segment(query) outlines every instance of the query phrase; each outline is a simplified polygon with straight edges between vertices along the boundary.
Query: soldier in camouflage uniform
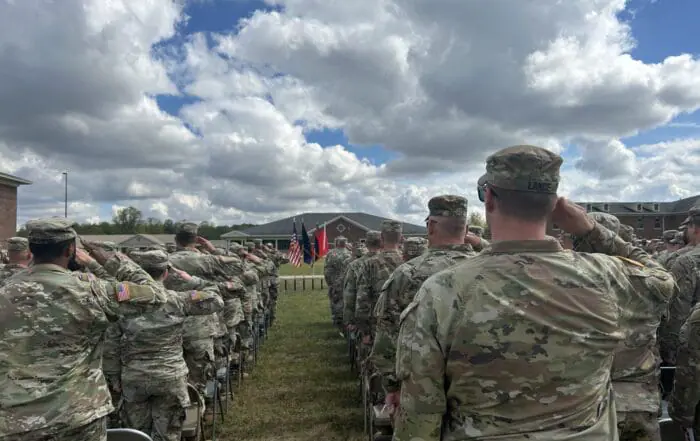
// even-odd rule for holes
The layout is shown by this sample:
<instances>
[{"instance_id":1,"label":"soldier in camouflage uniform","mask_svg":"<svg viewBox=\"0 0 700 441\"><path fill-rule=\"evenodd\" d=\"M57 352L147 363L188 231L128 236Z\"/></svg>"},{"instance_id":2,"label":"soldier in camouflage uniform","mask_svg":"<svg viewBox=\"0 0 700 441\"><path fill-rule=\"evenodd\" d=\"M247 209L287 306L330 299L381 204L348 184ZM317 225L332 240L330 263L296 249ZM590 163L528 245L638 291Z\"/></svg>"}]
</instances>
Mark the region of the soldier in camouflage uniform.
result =
<instances>
[{"instance_id":1,"label":"soldier in camouflage uniform","mask_svg":"<svg viewBox=\"0 0 700 441\"><path fill-rule=\"evenodd\" d=\"M362 337L361 352L364 358L369 353L374 335L375 322L373 312L383 286L386 281L397 267L404 261L398 249L402 238L402 225L399 221L386 220L382 222L381 236L382 250L373 256L365 260L358 272L356 305L355 310L355 322L358 332Z\"/></svg>"},{"instance_id":2,"label":"soldier in camouflage uniform","mask_svg":"<svg viewBox=\"0 0 700 441\"><path fill-rule=\"evenodd\" d=\"M381 232L371 230L366 233L365 244L368 251L361 256L357 257L348 264L344 278L343 291L343 323L348 331L353 331L356 329L355 324L355 312L357 293L357 281L359 277L359 272L362 268L365 261L376 254L381 248Z\"/></svg>"},{"instance_id":3,"label":"soldier in camouflage uniform","mask_svg":"<svg viewBox=\"0 0 700 441\"><path fill-rule=\"evenodd\" d=\"M675 243L675 239L678 232L677 230L667 230L663 232L662 238L664 245L664 250L660 252L656 258L661 265L665 267L670 254L678 250L679 248L678 244Z\"/></svg>"},{"instance_id":4,"label":"soldier in camouflage uniform","mask_svg":"<svg viewBox=\"0 0 700 441\"><path fill-rule=\"evenodd\" d=\"M335 240L335 248L329 251L325 257L324 276L328 289L328 294L332 323L336 326L342 328L343 322L343 284L347 266L352 258L351 252L347 249L347 239L342 236L338 236Z\"/></svg>"},{"instance_id":5,"label":"soldier in camouflage uniform","mask_svg":"<svg viewBox=\"0 0 700 441\"><path fill-rule=\"evenodd\" d=\"M637 295L631 298L621 298L618 304L622 309L620 321L627 334L624 346L616 351L613 363L612 382L616 406L619 437L620 441L660 441L658 417L660 411L659 372L658 368L659 360L657 349L656 335L660 324L667 311L672 289L664 291L650 290L647 282L636 276L630 278ZM622 231L620 222L615 216L605 213L590 213L589 217L615 235ZM575 237L576 246L575 251L588 252L593 250L593 246ZM656 262L658 269L662 267Z\"/></svg>"},{"instance_id":6,"label":"soldier in camouflage uniform","mask_svg":"<svg viewBox=\"0 0 700 441\"><path fill-rule=\"evenodd\" d=\"M408 261L423 254L427 248L427 244L424 238L416 237L412 237L404 240L403 244L403 248L402 255L404 261Z\"/></svg>"},{"instance_id":7,"label":"soldier in camouflage uniform","mask_svg":"<svg viewBox=\"0 0 700 441\"><path fill-rule=\"evenodd\" d=\"M148 274L132 262L118 255L111 256L99 250L90 250L96 260L112 275L123 282L83 281L67 270L69 262L86 263L90 258L83 250L76 250L76 234L70 221L61 217L27 221L29 244L34 260L31 268L15 275L0 288L0 320L2 327L0 338L0 404L0 438L4 441L43 441L47 440L106 441L106 416L114 409L101 368L104 333L109 322L140 315L158 308L167 301L167 297Z\"/></svg>"},{"instance_id":8,"label":"soldier in camouflage uniform","mask_svg":"<svg viewBox=\"0 0 700 441\"><path fill-rule=\"evenodd\" d=\"M687 226L690 219L688 216L681 224L678 229L680 238L681 242L680 247L676 252L670 253L666 261L665 266L669 271L672 268L678 258L682 255L693 250L696 244L690 242L688 235Z\"/></svg>"},{"instance_id":9,"label":"soldier in camouflage uniform","mask_svg":"<svg viewBox=\"0 0 700 441\"><path fill-rule=\"evenodd\" d=\"M492 439L511 441L527 439L550 440L617 440L611 380L613 357L626 336L618 304L644 302L651 291L666 295L673 287L673 279L645 253L590 219L577 205L556 196L562 157L544 149L530 146L515 146L500 151L487 158L486 174L479 179L478 188L494 242L480 254L428 278L402 315L397 348L397 376L401 384L400 404L394 431L394 441ZM583 238L597 254L564 251L556 240L545 235L549 216L565 231Z\"/></svg>"},{"instance_id":10,"label":"soldier in camouflage uniform","mask_svg":"<svg viewBox=\"0 0 700 441\"><path fill-rule=\"evenodd\" d=\"M700 250L697 246L700 241L700 207L692 207L689 212L685 224L685 234L688 240L688 245L684 248L673 254L669 258L666 265L671 265L669 269L676 281L678 288L669 305L668 318L661 326L659 330L659 337L660 351L663 361L669 365L675 365L676 355L678 350L680 331L683 324L687 319L698 300L698 295L700 288L698 281L698 266L700 262Z\"/></svg>"},{"instance_id":11,"label":"soldier in camouflage uniform","mask_svg":"<svg viewBox=\"0 0 700 441\"><path fill-rule=\"evenodd\" d=\"M427 220L429 248L419 256L397 267L384 285L375 310L377 325L377 332L370 358L374 366L382 376L382 383L387 394L386 402L390 407L398 401L399 384L396 379L395 371L396 361L395 357L401 312L410 304L423 282L433 274L462 262L476 254L471 246L463 242L467 224L467 200L461 196L451 195L434 196L428 203L429 216Z\"/></svg>"},{"instance_id":12,"label":"soldier in camouflage uniform","mask_svg":"<svg viewBox=\"0 0 700 441\"><path fill-rule=\"evenodd\" d=\"M241 301L224 306L224 314L216 314L216 318L205 316L190 316L185 319L183 342L184 357L188 367L191 382L203 393L207 382L214 375L215 347L214 338L222 333L226 334L225 318L227 313L236 316L236 308L242 309ZM222 256L200 252L195 246L198 242L205 250L209 244L197 236L198 230L197 224L189 222L182 222L177 225L177 230L175 239L179 250L170 255L170 263L177 269L210 283L225 283L234 279L235 275L231 269L240 260L236 257ZM173 272L165 279L164 284L166 288L176 291L183 291L197 288L191 280L184 280Z\"/></svg>"},{"instance_id":13,"label":"soldier in camouflage uniform","mask_svg":"<svg viewBox=\"0 0 700 441\"><path fill-rule=\"evenodd\" d=\"M0 283L1 283L15 274L27 268L32 258L31 252L29 250L29 244L27 239L22 237L13 237L7 240L7 244L8 258L9 262L0 269Z\"/></svg>"},{"instance_id":14,"label":"soldier in camouflage uniform","mask_svg":"<svg viewBox=\"0 0 700 441\"><path fill-rule=\"evenodd\" d=\"M217 287L213 285L200 291L176 292L162 288L168 297L168 302L156 311L120 321L120 325L123 335L122 360L123 418L125 425L150 435L154 441L180 441L186 406L190 405L187 389L187 377L188 369L184 359L182 340L185 316L200 316L207 317L223 309L224 304ZM132 252L132 258L160 284L168 275L168 255L163 251Z\"/></svg>"}]
</instances>

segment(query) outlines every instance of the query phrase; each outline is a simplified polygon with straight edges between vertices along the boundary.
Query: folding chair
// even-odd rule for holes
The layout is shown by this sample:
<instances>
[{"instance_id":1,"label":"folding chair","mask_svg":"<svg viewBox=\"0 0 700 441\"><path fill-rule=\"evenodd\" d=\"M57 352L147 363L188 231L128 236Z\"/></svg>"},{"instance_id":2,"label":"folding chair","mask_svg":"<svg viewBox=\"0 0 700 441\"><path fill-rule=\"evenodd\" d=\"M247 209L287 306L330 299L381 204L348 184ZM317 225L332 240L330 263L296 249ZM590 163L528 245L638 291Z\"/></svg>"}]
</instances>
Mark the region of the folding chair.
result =
<instances>
[{"instance_id":1,"label":"folding chair","mask_svg":"<svg viewBox=\"0 0 700 441\"><path fill-rule=\"evenodd\" d=\"M199 441L203 439L203 420L206 409L204 399L193 385L188 384L187 388L191 406L186 409L185 421L183 422L182 439L188 441Z\"/></svg>"},{"instance_id":2,"label":"folding chair","mask_svg":"<svg viewBox=\"0 0 700 441\"><path fill-rule=\"evenodd\" d=\"M152 438L148 435L138 430L126 428L118 428L114 429L107 429L107 441L152 441Z\"/></svg>"}]
</instances>

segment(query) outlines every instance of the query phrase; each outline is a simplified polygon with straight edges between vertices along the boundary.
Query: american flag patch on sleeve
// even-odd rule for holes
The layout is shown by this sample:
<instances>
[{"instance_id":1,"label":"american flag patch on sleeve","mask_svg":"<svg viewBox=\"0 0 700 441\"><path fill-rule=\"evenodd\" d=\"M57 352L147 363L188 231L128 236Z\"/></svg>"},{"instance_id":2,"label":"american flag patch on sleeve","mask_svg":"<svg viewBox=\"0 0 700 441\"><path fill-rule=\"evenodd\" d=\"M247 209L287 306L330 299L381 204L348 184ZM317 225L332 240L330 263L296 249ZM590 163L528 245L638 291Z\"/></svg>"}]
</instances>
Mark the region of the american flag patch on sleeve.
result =
<instances>
[{"instance_id":1,"label":"american flag patch on sleeve","mask_svg":"<svg viewBox=\"0 0 700 441\"><path fill-rule=\"evenodd\" d=\"M123 302L129 300L130 296L129 290L127 285L123 283L119 283L117 286L117 299L119 302Z\"/></svg>"},{"instance_id":2,"label":"american flag patch on sleeve","mask_svg":"<svg viewBox=\"0 0 700 441\"><path fill-rule=\"evenodd\" d=\"M190 294L192 302L193 301L198 301L201 299L201 295L199 291L193 290Z\"/></svg>"}]
</instances>

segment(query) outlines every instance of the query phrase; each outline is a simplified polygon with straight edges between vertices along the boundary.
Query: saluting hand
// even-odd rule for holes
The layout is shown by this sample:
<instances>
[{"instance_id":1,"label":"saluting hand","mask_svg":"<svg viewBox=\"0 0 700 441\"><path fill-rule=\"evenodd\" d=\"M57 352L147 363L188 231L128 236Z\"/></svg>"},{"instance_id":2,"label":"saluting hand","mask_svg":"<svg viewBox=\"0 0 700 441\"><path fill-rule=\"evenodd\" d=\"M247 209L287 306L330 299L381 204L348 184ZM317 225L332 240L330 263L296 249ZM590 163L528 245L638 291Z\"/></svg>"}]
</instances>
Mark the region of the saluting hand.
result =
<instances>
[{"instance_id":1,"label":"saluting hand","mask_svg":"<svg viewBox=\"0 0 700 441\"><path fill-rule=\"evenodd\" d=\"M559 197L551 216L552 222L556 224L564 231L576 236L583 236L591 231L595 225L594 221L590 218L582 207L570 201L564 197Z\"/></svg>"}]
</instances>

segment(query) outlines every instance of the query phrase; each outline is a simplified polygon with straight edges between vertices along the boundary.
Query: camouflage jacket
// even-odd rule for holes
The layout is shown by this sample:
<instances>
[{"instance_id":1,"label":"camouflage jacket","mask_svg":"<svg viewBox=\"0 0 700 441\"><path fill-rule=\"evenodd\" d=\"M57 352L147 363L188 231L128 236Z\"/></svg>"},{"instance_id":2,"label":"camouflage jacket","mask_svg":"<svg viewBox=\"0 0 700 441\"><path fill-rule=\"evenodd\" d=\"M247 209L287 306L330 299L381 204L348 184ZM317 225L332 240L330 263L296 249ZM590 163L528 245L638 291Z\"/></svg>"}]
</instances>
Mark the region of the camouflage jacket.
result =
<instances>
[{"instance_id":1,"label":"camouflage jacket","mask_svg":"<svg viewBox=\"0 0 700 441\"><path fill-rule=\"evenodd\" d=\"M199 290L193 290L185 292L179 292L163 289L168 298L167 303L157 310L135 317L125 318L119 321L123 337L121 352L123 382L139 382L146 378L160 380L184 377L188 371L183 356L183 326L186 316L209 316L221 310L224 304L217 287L212 286Z\"/></svg>"},{"instance_id":2,"label":"camouflage jacket","mask_svg":"<svg viewBox=\"0 0 700 441\"><path fill-rule=\"evenodd\" d=\"M170 255L170 262L174 267L211 284L223 284L233 280L243 272L243 263L237 256L225 256L202 253L193 249L182 248ZM185 340L193 340L219 336L226 332L224 313L216 313L214 317L202 316L191 316L186 318L184 336ZM194 289L203 289L203 285L180 280L172 273L165 281L165 286L175 291L184 291Z\"/></svg>"},{"instance_id":3,"label":"camouflage jacket","mask_svg":"<svg viewBox=\"0 0 700 441\"><path fill-rule=\"evenodd\" d=\"M674 252L670 253L667 257L665 261L665 268L671 270L677 259L681 256L691 251L694 251L695 247L694 245L687 245L682 248Z\"/></svg>"},{"instance_id":4,"label":"camouflage jacket","mask_svg":"<svg viewBox=\"0 0 700 441\"><path fill-rule=\"evenodd\" d=\"M420 288L413 301L401 314L401 325L397 346L397 377L402 382L399 413L395 422L394 441L492 439L512 441L528 438L554 440L612 440L616 431L612 399L611 370L615 353L627 336L619 303L646 301L647 293L637 300L639 286L632 278L648 279L650 289L667 292L674 283L667 273L654 267L642 268L650 259L641 249L635 248L599 225L588 236L598 254L580 253L564 250L556 240L496 242L477 256L430 277ZM645 263L630 263L631 258Z\"/></svg>"},{"instance_id":5,"label":"camouflage jacket","mask_svg":"<svg viewBox=\"0 0 700 441\"><path fill-rule=\"evenodd\" d=\"M696 304L688 319L683 325L680 332L679 343L676 360L676 369L672 394L669 400L669 414L674 421L678 422L685 427L692 427L697 423L695 418L697 406L700 400L700 305Z\"/></svg>"},{"instance_id":6,"label":"camouflage jacket","mask_svg":"<svg viewBox=\"0 0 700 441\"><path fill-rule=\"evenodd\" d=\"M670 270L675 279L677 286L677 291L670 302L667 321L659 328L659 340L661 353L664 361L674 365L679 343L679 334L683 324L689 316L693 307L700 298L700 281L698 277L700 269L700 248L692 246L689 250L678 256Z\"/></svg>"},{"instance_id":7,"label":"camouflage jacket","mask_svg":"<svg viewBox=\"0 0 700 441\"><path fill-rule=\"evenodd\" d=\"M117 278L128 282L83 281L64 268L49 264L38 264L18 274L0 288L0 321L2 328L0 339L0 437L32 431L46 431L80 427L106 415L113 410L111 399L101 368L104 333L110 321L115 321L123 317L137 316L157 308L168 299L150 276L135 264L116 255L105 264L106 269Z\"/></svg>"},{"instance_id":8,"label":"camouflage jacket","mask_svg":"<svg viewBox=\"0 0 700 441\"><path fill-rule=\"evenodd\" d=\"M392 250L383 250L365 260L358 272L357 289L355 313L355 321L359 332L363 335L374 335L374 320L373 311L383 285L397 267L403 263L402 255L398 251Z\"/></svg>"},{"instance_id":9,"label":"camouflage jacket","mask_svg":"<svg viewBox=\"0 0 700 441\"><path fill-rule=\"evenodd\" d=\"M329 251L325 258L324 277L329 289L341 293L343 289L344 278L348 263L352 260L352 256L348 249L343 248L341 249L333 249Z\"/></svg>"},{"instance_id":10,"label":"camouflage jacket","mask_svg":"<svg viewBox=\"0 0 700 441\"><path fill-rule=\"evenodd\" d=\"M384 285L375 309L377 328L371 356L372 363L383 375L383 381L385 388L389 391L396 391L398 387L394 374L395 364L396 341L399 333L399 320L401 313L411 302L422 283L432 275L444 269L448 268L476 255L470 244L429 248L425 253L398 266Z\"/></svg>"},{"instance_id":11,"label":"camouflage jacket","mask_svg":"<svg viewBox=\"0 0 700 441\"><path fill-rule=\"evenodd\" d=\"M343 290L343 323L346 325L355 324L355 312L357 293L357 281L359 277L359 272L362 267L364 261L377 253L373 252L368 252L366 254L353 260L348 263L344 277Z\"/></svg>"},{"instance_id":12,"label":"camouflage jacket","mask_svg":"<svg viewBox=\"0 0 700 441\"><path fill-rule=\"evenodd\" d=\"M27 268L26 266L15 264L10 263L10 264L3 265L0 269L0 284L4 283L8 279L19 272Z\"/></svg>"}]
</instances>

